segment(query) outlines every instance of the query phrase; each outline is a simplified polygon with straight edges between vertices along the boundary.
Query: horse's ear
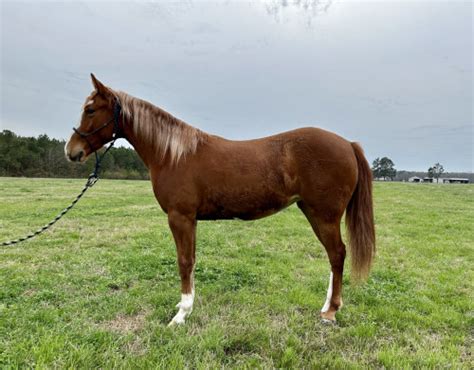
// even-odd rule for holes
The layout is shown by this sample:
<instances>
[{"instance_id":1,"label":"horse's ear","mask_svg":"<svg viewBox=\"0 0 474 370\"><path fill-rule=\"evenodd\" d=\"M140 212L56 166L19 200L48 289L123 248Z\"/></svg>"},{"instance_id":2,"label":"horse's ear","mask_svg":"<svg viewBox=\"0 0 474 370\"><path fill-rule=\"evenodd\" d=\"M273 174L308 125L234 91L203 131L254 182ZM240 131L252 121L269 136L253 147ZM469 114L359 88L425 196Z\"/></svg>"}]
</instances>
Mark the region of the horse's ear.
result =
<instances>
[{"instance_id":1,"label":"horse's ear","mask_svg":"<svg viewBox=\"0 0 474 370\"><path fill-rule=\"evenodd\" d=\"M95 77L93 73L91 73L91 79L94 87L97 91L99 93L104 95L105 96L110 94L110 90Z\"/></svg>"}]
</instances>

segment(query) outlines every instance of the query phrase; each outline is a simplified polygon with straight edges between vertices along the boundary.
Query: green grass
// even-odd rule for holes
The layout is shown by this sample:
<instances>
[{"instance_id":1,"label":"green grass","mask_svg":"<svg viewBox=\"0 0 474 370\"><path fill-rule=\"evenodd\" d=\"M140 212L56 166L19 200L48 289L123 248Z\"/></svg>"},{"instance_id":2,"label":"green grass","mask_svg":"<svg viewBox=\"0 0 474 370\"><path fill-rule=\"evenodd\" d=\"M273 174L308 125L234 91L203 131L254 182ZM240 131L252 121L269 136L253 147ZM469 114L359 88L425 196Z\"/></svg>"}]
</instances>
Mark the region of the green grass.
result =
<instances>
[{"instance_id":1,"label":"green grass","mask_svg":"<svg viewBox=\"0 0 474 370\"><path fill-rule=\"evenodd\" d=\"M352 287L347 269L344 280L344 307L338 314L338 325L321 324L318 314L326 295L329 266L325 253L295 205L274 216L254 222L231 221L201 222L198 229L196 284L197 296L193 313L184 327L167 328L180 296L174 244L164 215L154 199L149 182L101 180L67 216L42 236L20 245L0 248L0 367L79 368L139 368L174 367L219 368L223 367L388 368L435 367L472 368L473 333L474 189L473 185L453 185L385 183L375 183L375 197L378 251L374 268L366 284ZM0 183L0 241L23 235L49 221L82 188L83 180L1 178Z\"/></svg>"}]
</instances>

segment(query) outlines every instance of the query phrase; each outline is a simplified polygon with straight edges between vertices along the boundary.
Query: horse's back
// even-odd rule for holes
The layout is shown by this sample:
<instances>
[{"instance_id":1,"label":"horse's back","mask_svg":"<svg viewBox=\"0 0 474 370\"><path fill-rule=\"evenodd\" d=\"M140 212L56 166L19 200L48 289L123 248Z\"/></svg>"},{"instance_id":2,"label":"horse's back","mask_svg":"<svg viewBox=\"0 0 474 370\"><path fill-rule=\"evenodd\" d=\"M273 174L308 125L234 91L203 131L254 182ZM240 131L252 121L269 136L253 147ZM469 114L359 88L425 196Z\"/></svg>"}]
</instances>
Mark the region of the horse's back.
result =
<instances>
[{"instance_id":1,"label":"horse's back","mask_svg":"<svg viewBox=\"0 0 474 370\"><path fill-rule=\"evenodd\" d=\"M218 137L209 144L206 163L215 163L216 170L229 175L229 169L236 171L238 176L249 174L256 176L281 176L288 177L285 175L306 176L316 174L320 177L334 177L342 170L346 175L351 175L350 170L358 168L351 142L334 133L316 127L305 127L258 139L239 141L226 140ZM283 181L286 186L290 185Z\"/></svg>"}]
</instances>

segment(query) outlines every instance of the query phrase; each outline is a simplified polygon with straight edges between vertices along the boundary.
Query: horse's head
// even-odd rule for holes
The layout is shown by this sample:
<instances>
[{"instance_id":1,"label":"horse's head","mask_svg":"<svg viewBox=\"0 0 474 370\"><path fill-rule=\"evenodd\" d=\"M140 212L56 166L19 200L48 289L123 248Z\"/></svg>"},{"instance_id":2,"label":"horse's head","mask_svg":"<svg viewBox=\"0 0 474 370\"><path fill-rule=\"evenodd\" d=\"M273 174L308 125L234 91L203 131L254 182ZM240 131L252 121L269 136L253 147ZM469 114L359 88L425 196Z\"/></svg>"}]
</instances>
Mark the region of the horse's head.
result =
<instances>
[{"instance_id":1,"label":"horse's head","mask_svg":"<svg viewBox=\"0 0 474 370\"><path fill-rule=\"evenodd\" d=\"M109 88L104 85L91 74L92 82L95 89L86 100L84 104L80 123L77 128L73 128L74 132L68 141L65 146L65 153L67 158L72 161L84 162L90 154L100 149L107 143L113 140L117 134L118 126L118 116L120 108L114 94Z\"/></svg>"}]
</instances>

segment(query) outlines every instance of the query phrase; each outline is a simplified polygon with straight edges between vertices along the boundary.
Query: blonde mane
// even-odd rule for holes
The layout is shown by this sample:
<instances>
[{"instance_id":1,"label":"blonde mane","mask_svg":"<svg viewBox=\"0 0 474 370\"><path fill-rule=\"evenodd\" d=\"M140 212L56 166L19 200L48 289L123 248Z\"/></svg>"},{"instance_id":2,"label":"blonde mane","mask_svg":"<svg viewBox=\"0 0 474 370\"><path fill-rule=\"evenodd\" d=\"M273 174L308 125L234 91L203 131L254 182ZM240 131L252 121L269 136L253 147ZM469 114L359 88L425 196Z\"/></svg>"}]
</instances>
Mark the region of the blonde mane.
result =
<instances>
[{"instance_id":1,"label":"blonde mane","mask_svg":"<svg viewBox=\"0 0 474 370\"><path fill-rule=\"evenodd\" d=\"M188 154L192 154L196 152L199 143L204 140L207 135L198 129L189 125L160 108L148 102L129 95L121 91L113 91L122 106L122 114L130 121L133 126L134 133L143 141L151 145L158 155L163 159L168 154L172 163L176 163Z\"/></svg>"}]
</instances>

